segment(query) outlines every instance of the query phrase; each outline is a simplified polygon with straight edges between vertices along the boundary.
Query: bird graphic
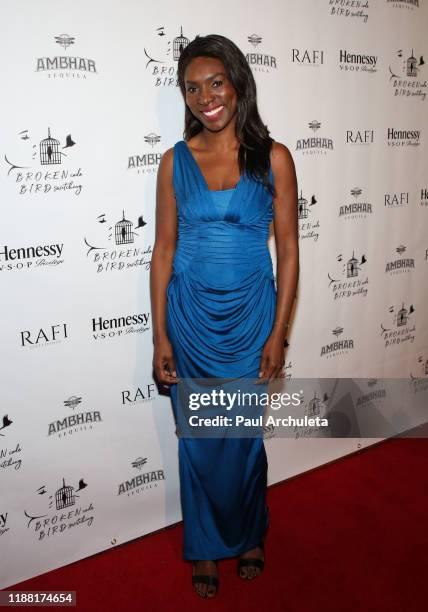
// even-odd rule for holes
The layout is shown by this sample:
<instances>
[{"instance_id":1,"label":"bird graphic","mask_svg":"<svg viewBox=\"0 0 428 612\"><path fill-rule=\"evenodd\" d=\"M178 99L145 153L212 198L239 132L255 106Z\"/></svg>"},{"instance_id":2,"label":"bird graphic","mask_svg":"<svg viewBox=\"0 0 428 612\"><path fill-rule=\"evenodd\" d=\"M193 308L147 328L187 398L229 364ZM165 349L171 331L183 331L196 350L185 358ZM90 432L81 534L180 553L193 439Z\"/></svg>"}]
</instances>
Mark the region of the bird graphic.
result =
<instances>
[{"instance_id":1,"label":"bird graphic","mask_svg":"<svg viewBox=\"0 0 428 612\"><path fill-rule=\"evenodd\" d=\"M143 217L142 215L138 217L138 223L135 229L137 229L143 227L147 224L143 219Z\"/></svg>"},{"instance_id":2,"label":"bird graphic","mask_svg":"<svg viewBox=\"0 0 428 612\"><path fill-rule=\"evenodd\" d=\"M71 135L70 133L66 138L66 143L64 147L62 148L67 148L75 145L76 143L72 140Z\"/></svg>"},{"instance_id":3,"label":"bird graphic","mask_svg":"<svg viewBox=\"0 0 428 612\"><path fill-rule=\"evenodd\" d=\"M83 478L79 480L78 491L83 489L87 487L88 485L85 483Z\"/></svg>"}]
</instances>

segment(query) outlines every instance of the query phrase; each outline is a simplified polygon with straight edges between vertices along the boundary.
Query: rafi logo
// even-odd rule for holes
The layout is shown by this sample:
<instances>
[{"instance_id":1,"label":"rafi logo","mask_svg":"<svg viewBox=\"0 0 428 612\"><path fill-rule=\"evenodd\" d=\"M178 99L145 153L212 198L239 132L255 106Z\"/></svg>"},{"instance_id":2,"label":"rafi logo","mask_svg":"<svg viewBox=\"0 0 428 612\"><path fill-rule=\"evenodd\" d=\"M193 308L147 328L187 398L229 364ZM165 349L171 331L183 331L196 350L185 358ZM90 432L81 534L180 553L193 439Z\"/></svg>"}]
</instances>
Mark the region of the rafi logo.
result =
<instances>
[{"instance_id":1,"label":"rafi logo","mask_svg":"<svg viewBox=\"0 0 428 612\"><path fill-rule=\"evenodd\" d=\"M420 205L423 206L427 207L428 205L428 188L422 188L421 190L420 201Z\"/></svg>"},{"instance_id":2,"label":"rafi logo","mask_svg":"<svg viewBox=\"0 0 428 612\"><path fill-rule=\"evenodd\" d=\"M384 204L388 209L403 207L409 204L409 192L403 192L399 193L388 193L384 194Z\"/></svg>"},{"instance_id":3,"label":"rafi logo","mask_svg":"<svg viewBox=\"0 0 428 612\"><path fill-rule=\"evenodd\" d=\"M393 7L394 8L399 8L408 9L412 10L416 8L419 8L419 0L386 0L386 1L388 5Z\"/></svg>"},{"instance_id":4,"label":"rafi logo","mask_svg":"<svg viewBox=\"0 0 428 612\"><path fill-rule=\"evenodd\" d=\"M328 151L333 150L333 139L320 136L314 136L312 137L302 138L297 140L296 147L296 151L302 152L305 155L326 155ZM321 127L321 123L316 120L312 120L308 125L315 135Z\"/></svg>"},{"instance_id":5,"label":"rafi logo","mask_svg":"<svg viewBox=\"0 0 428 612\"><path fill-rule=\"evenodd\" d=\"M75 141L70 134L66 135L62 142L51 135L51 129L47 127L47 136L36 140L31 136L28 129L23 130L18 133L18 142L11 144L12 152L4 155L8 169L7 176L12 178L16 185L19 195L27 195L63 193L69 193L79 197L83 187L80 181L82 174L81 167L72 166L76 157Z\"/></svg>"},{"instance_id":6,"label":"rafi logo","mask_svg":"<svg viewBox=\"0 0 428 612\"><path fill-rule=\"evenodd\" d=\"M24 510L24 515L29 519L26 527L33 532L39 542L77 528L90 527L95 520L93 502L84 501L87 496L87 485L82 477L76 486L68 485L63 477L61 487L50 494L46 485L40 486L35 492L38 498L32 505L32 512L30 513Z\"/></svg>"},{"instance_id":7,"label":"rafi logo","mask_svg":"<svg viewBox=\"0 0 428 612\"><path fill-rule=\"evenodd\" d=\"M22 464L22 449L19 442L9 444L8 446L2 446L7 442L7 438L10 437L11 431L9 428L13 423L13 421L8 414L4 414L0 423L0 470L6 470L10 468L15 470L19 470Z\"/></svg>"},{"instance_id":8,"label":"rafi logo","mask_svg":"<svg viewBox=\"0 0 428 612\"><path fill-rule=\"evenodd\" d=\"M136 475L131 476L131 478L123 482L118 485L118 496L125 494L129 497L143 493L151 489L157 488L159 482L165 480L164 469L149 469L142 473L143 468L146 469L147 458L139 457L131 462L131 466L140 472Z\"/></svg>"},{"instance_id":9,"label":"rafi logo","mask_svg":"<svg viewBox=\"0 0 428 612\"><path fill-rule=\"evenodd\" d=\"M303 195L302 190L298 199L298 234L299 240L313 240L313 242L317 242L319 237L320 223L319 217L314 217L314 206L318 203L314 195L312 195L309 205L307 200Z\"/></svg>"},{"instance_id":10,"label":"rafi logo","mask_svg":"<svg viewBox=\"0 0 428 612\"><path fill-rule=\"evenodd\" d=\"M151 383L147 383L144 385L137 387L137 389L127 390L121 390L121 397L122 405L126 405L146 402L155 399L157 394L154 381Z\"/></svg>"},{"instance_id":11,"label":"rafi logo","mask_svg":"<svg viewBox=\"0 0 428 612\"><path fill-rule=\"evenodd\" d=\"M355 344L354 340L350 338L340 339L331 342L321 347L320 355L321 357L332 358L348 354L352 350L355 348L354 344ZM332 334L338 338L340 337L343 332L343 327L339 326L332 330Z\"/></svg>"},{"instance_id":12,"label":"rafi logo","mask_svg":"<svg viewBox=\"0 0 428 612\"><path fill-rule=\"evenodd\" d=\"M44 74L51 79L87 79L87 74L97 74L96 64L94 60L76 56L69 56L67 49L74 48L75 41L75 37L66 34L62 34L54 37L55 42L67 55L57 55L50 57L37 58L35 72Z\"/></svg>"},{"instance_id":13,"label":"rafi logo","mask_svg":"<svg viewBox=\"0 0 428 612\"><path fill-rule=\"evenodd\" d=\"M353 0L350 2L347 0L327 0L329 10L331 16L347 18L353 18L364 23L367 23L369 15L369 0Z\"/></svg>"},{"instance_id":14,"label":"rafi logo","mask_svg":"<svg viewBox=\"0 0 428 612\"><path fill-rule=\"evenodd\" d=\"M139 174L156 174L162 155L162 153L156 150L161 140L160 136L154 133L150 133L144 136L145 146L145 150L139 154L133 155L128 157L128 162L127 169L135 171Z\"/></svg>"},{"instance_id":15,"label":"rafi logo","mask_svg":"<svg viewBox=\"0 0 428 612\"><path fill-rule=\"evenodd\" d=\"M341 253L337 257L337 270L335 274L336 278L333 278L328 271L329 286L334 300L349 298L359 295L363 297L367 297L368 287L368 276L362 277L361 273L364 269L363 267L367 262L365 255L363 253L358 261L353 250L352 255L349 259L345 260ZM346 280L341 280L341 277Z\"/></svg>"},{"instance_id":16,"label":"rafi logo","mask_svg":"<svg viewBox=\"0 0 428 612\"><path fill-rule=\"evenodd\" d=\"M72 409L73 414L68 414L60 419L54 421L48 424L48 431L47 436L54 436L57 438L62 438L71 436L84 431L88 431L93 429L95 423L102 422L101 414L99 410L85 411L75 411L82 401L82 398L77 396L72 396L63 402L66 408Z\"/></svg>"},{"instance_id":17,"label":"rafi logo","mask_svg":"<svg viewBox=\"0 0 428 612\"><path fill-rule=\"evenodd\" d=\"M252 34L247 37L248 44L249 42L254 50L246 53L245 54L246 59L251 69L255 72L262 72L267 73L277 69L277 57L263 53L261 50L262 37L256 34Z\"/></svg>"},{"instance_id":18,"label":"rafi logo","mask_svg":"<svg viewBox=\"0 0 428 612\"><path fill-rule=\"evenodd\" d=\"M373 212L371 203L366 201L358 201L362 193L362 189L358 187L355 187L350 190L351 197L352 195L355 200L348 203L342 204L339 207L338 217L346 220L365 219Z\"/></svg>"},{"instance_id":19,"label":"rafi logo","mask_svg":"<svg viewBox=\"0 0 428 612\"><path fill-rule=\"evenodd\" d=\"M292 57L291 59L292 63L303 66L320 66L324 64L324 50L316 49L304 49L292 48Z\"/></svg>"},{"instance_id":20,"label":"rafi logo","mask_svg":"<svg viewBox=\"0 0 428 612\"><path fill-rule=\"evenodd\" d=\"M164 26L156 28L154 38L150 40L147 47L144 47L144 54L147 59L145 67L149 72L153 79L153 85L156 87L178 87L177 70L177 63L180 56L185 47L189 44L190 40L183 34L183 27L181 26L179 35L171 39L167 34Z\"/></svg>"},{"instance_id":21,"label":"rafi logo","mask_svg":"<svg viewBox=\"0 0 428 612\"><path fill-rule=\"evenodd\" d=\"M370 130L366 129L367 130L347 130L346 133L345 140L346 144L355 145L369 145L373 144L374 140L374 130Z\"/></svg>"},{"instance_id":22,"label":"rafi logo","mask_svg":"<svg viewBox=\"0 0 428 612\"><path fill-rule=\"evenodd\" d=\"M392 66L388 66L390 75L389 80L395 97L403 97L418 98L423 101L425 100L427 88L427 81L424 75L424 67L425 63L423 57L415 58L413 48L409 56L401 49L396 52L396 56Z\"/></svg>"},{"instance_id":23,"label":"rafi logo","mask_svg":"<svg viewBox=\"0 0 428 612\"><path fill-rule=\"evenodd\" d=\"M121 217L111 225L104 213L97 217L97 221L100 226L97 238L92 239L99 245L104 242L106 246L96 246L90 243L85 236L84 243L87 248L87 258L91 260L97 273L105 272L142 269L146 270L150 269L152 249L151 245L146 245L144 240L145 228L147 224L140 214L135 224L125 217L125 210ZM108 242L114 243L117 248L108 247Z\"/></svg>"},{"instance_id":24,"label":"rafi logo","mask_svg":"<svg viewBox=\"0 0 428 612\"><path fill-rule=\"evenodd\" d=\"M414 258L405 255L406 250L406 246L400 244L396 249L396 257L386 262L385 267L385 273L391 276L401 275L401 274L409 272L415 270L415 262Z\"/></svg>"},{"instance_id":25,"label":"rafi logo","mask_svg":"<svg viewBox=\"0 0 428 612\"><path fill-rule=\"evenodd\" d=\"M387 133L387 146L390 147L419 146L420 140L421 130L397 129L392 128L388 128Z\"/></svg>"},{"instance_id":26,"label":"rafi logo","mask_svg":"<svg viewBox=\"0 0 428 612\"><path fill-rule=\"evenodd\" d=\"M150 312L143 313L126 315L108 319L101 317L92 318L91 325L92 335L94 340L101 340L128 335L142 334L150 330L151 328L149 324L150 316Z\"/></svg>"},{"instance_id":27,"label":"rafi logo","mask_svg":"<svg viewBox=\"0 0 428 612\"><path fill-rule=\"evenodd\" d=\"M400 308L391 305L388 310L388 315L389 319L388 323L388 327L381 322L381 330L380 334L385 344L385 348L389 348L406 342L413 343L415 338L415 323L412 324L414 309L413 305L409 305L408 309L403 301Z\"/></svg>"},{"instance_id":28,"label":"rafi logo","mask_svg":"<svg viewBox=\"0 0 428 612\"><path fill-rule=\"evenodd\" d=\"M56 344L68 338L67 327L67 323L60 323L33 330L20 331L21 343L21 347L34 348L40 348Z\"/></svg>"},{"instance_id":29,"label":"rafi logo","mask_svg":"<svg viewBox=\"0 0 428 612\"><path fill-rule=\"evenodd\" d=\"M49 269L55 268L64 263L62 256L64 244L56 243L56 244L13 247L6 245L0 246L0 272L7 271L24 270L40 268Z\"/></svg>"},{"instance_id":30,"label":"rafi logo","mask_svg":"<svg viewBox=\"0 0 428 612\"><path fill-rule=\"evenodd\" d=\"M339 67L341 71L348 72L358 72L373 73L377 72L377 66L378 56L365 54L344 49L340 49L339 52Z\"/></svg>"}]
</instances>

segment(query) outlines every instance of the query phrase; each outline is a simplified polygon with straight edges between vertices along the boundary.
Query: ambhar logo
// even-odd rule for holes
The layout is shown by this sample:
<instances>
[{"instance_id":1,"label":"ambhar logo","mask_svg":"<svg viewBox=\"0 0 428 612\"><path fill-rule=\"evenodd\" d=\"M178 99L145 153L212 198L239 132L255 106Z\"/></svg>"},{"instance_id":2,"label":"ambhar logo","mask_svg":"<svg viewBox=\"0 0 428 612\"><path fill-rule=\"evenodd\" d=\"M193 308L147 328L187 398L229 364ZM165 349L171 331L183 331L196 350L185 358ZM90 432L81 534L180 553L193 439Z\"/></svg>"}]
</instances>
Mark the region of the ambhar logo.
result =
<instances>
[{"instance_id":1,"label":"ambhar logo","mask_svg":"<svg viewBox=\"0 0 428 612\"><path fill-rule=\"evenodd\" d=\"M273 69L277 69L277 58L274 56L258 52L259 45L261 45L262 41L262 37L256 34L252 34L247 37L248 42L252 45L255 50L256 51L248 52L245 55L246 59L252 70L256 72L269 72Z\"/></svg>"},{"instance_id":2,"label":"ambhar logo","mask_svg":"<svg viewBox=\"0 0 428 612\"><path fill-rule=\"evenodd\" d=\"M36 72L41 73L46 73L49 78L65 78L86 79L88 74L97 74L96 64L94 60L81 57L62 55L64 56L44 57L38 58L36 62ZM54 37L55 43L59 45L65 51L75 43L75 37L66 34L62 34Z\"/></svg>"},{"instance_id":3,"label":"ambhar logo","mask_svg":"<svg viewBox=\"0 0 428 612\"><path fill-rule=\"evenodd\" d=\"M325 155L329 151L333 150L333 141L331 138L321 137L315 137L311 137L298 139L296 145L296 151L302 151L304 155ZM321 128L321 123L316 120L312 120L308 125L311 130L315 133Z\"/></svg>"},{"instance_id":4,"label":"ambhar logo","mask_svg":"<svg viewBox=\"0 0 428 612\"><path fill-rule=\"evenodd\" d=\"M161 153L153 150L161 141L161 136L152 132L144 136L145 143L149 145L152 149L141 154L133 155L128 157L128 170L137 170L138 174L150 174L157 173L158 168L162 155Z\"/></svg>"}]
</instances>

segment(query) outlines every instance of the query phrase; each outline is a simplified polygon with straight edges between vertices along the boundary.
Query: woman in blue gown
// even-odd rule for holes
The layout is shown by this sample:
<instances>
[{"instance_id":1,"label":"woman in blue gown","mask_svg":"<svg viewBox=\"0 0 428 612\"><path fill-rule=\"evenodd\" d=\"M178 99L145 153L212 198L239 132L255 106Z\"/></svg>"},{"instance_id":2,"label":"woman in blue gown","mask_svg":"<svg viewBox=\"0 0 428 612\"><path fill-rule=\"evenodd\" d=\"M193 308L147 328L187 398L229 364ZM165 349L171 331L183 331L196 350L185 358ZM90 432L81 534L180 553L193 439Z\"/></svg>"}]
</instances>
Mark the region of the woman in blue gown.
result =
<instances>
[{"instance_id":1,"label":"woman in blue gown","mask_svg":"<svg viewBox=\"0 0 428 612\"><path fill-rule=\"evenodd\" d=\"M185 102L185 139L178 142L163 155L158 171L156 217L156 236L151 265L151 287L154 349L153 368L159 382L170 386L174 415L179 420L181 410L178 391L179 379L260 378L262 383L279 376L283 368L287 329L298 280L297 188L294 164L287 146L272 140L258 113L254 78L244 55L232 41L220 35L197 37L182 51L178 66L178 80ZM264 567L264 539L270 519L266 503L267 459L262 437L179 437L178 448L181 499L184 528L183 558L193 562L192 583L200 597L215 596L219 582L217 559L238 556L238 575L246 580L256 577ZM271 220L274 224L277 259L277 286L267 242Z\"/></svg>"}]
</instances>

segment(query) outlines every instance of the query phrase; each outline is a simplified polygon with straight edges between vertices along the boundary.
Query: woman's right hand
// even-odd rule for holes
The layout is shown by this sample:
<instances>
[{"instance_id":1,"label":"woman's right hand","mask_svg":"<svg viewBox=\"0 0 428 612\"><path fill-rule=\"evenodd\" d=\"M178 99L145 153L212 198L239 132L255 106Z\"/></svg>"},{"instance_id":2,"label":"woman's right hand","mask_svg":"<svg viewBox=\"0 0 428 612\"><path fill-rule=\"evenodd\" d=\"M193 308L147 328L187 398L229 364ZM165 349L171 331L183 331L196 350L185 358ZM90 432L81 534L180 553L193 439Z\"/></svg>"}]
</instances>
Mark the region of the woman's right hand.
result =
<instances>
[{"instance_id":1,"label":"woman's right hand","mask_svg":"<svg viewBox=\"0 0 428 612\"><path fill-rule=\"evenodd\" d=\"M156 341L154 346L153 365L154 371L159 382L166 384L174 384L178 382L172 346L170 342L166 337L164 339Z\"/></svg>"}]
</instances>

